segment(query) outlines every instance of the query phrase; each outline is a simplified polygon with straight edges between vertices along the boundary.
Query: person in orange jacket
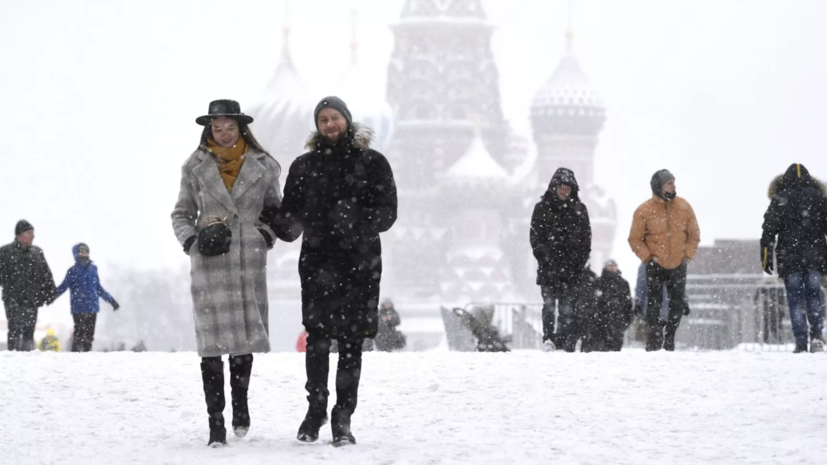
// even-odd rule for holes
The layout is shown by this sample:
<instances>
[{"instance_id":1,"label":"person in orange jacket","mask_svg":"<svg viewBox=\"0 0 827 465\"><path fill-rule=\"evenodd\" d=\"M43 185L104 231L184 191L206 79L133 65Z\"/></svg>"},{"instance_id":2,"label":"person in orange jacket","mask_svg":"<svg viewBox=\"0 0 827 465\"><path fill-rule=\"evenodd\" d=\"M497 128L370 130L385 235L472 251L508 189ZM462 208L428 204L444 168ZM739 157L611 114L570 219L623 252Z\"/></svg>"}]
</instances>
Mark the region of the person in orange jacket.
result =
<instances>
[{"instance_id":1,"label":"person in orange jacket","mask_svg":"<svg viewBox=\"0 0 827 465\"><path fill-rule=\"evenodd\" d=\"M661 307L663 297L662 288L666 285L670 306L664 334L664 328L658 321L658 312L647 312L646 318L647 332L646 351L654 351L664 349L670 351L674 350L674 338L682 316L690 313L685 298L687 264L695 256L700 239L700 229L694 212L688 201L676 195L675 177L667 169L656 171L651 180L652 198L640 205L635 212L628 241L634 253L646 264L647 278L647 306L651 309Z\"/></svg>"}]
</instances>

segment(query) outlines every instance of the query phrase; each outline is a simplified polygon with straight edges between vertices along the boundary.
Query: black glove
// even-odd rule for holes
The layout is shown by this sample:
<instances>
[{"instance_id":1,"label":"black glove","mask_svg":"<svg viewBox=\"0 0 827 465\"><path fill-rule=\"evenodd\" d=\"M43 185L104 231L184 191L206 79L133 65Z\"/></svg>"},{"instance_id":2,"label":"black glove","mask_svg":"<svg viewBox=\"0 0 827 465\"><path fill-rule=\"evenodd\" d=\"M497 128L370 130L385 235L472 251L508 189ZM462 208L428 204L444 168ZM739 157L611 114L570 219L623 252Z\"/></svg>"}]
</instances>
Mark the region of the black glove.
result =
<instances>
[{"instance_id":1,"label":"black glove","mask_svg":"<svg viewBox=\"0 0 827 465\"><path fill-rule=\"evenodd\" d=\"M186 254L189 254L189 251L196 239L196 236L192 236L186 240L183 246L183 249Z\"/></svg>"},{"instance_id":2,"label":"black glove","mask_svg":"<svg viewBox=\"0 0 827 465\"><path fill-rule=\"evenodd\" d=\"M773 266L773 247L769 246L765 246L761 248L761 259L764 272L771 275L773 274L774 267Z\"/></svg>"},{"instance_id":3,"label":"black glove","mask_svg":"<svg viewBox=\"0 0 827 465\"><path fill-rule=\"evenodd\" d=\"M657 258L653 256L647 263L647 267L657 267L661 266L658 264Z\"/></svg>"},{"instance_id":4,"label":"black glove","mask_svg":"<svg viewBox=\"0 0 827 465\"><path fill-rule=\"evenodd\" d=\"M120 306L117 301L113 300L112 304L113 310L113 311L117 311L120 307Z\"/></svg>"},{"instance_id":5,"label":"black glove","mask_svg":"<svg viewBox=\"0 0 827 465\"><path fill-rule=\"evenodd\" d=\"M262 229L258 229L265 241L268 248L272 248L274 244L274 240L266 230Z\"/></svg>"},{"instance_id":6,"label":"black glove","mask_svg":"<svg viewBox=\"0 0 827 465\"><path fill-rule=\"evenodd\" d=\"M633 312L634 315L642 316L642 305L638 303L637 303L634 305Z\"/></svg>"},{"instance_id":7,"label":"black glove","mask_svg":"<svg viewBox=\"0 0 827 465\"><path fill-rule=\"evenodd\" d=\"M688 304L684 304L684 309L683 314L684 316L688 316L690 313L690 309Z\"/></svg>"}]
</instances>

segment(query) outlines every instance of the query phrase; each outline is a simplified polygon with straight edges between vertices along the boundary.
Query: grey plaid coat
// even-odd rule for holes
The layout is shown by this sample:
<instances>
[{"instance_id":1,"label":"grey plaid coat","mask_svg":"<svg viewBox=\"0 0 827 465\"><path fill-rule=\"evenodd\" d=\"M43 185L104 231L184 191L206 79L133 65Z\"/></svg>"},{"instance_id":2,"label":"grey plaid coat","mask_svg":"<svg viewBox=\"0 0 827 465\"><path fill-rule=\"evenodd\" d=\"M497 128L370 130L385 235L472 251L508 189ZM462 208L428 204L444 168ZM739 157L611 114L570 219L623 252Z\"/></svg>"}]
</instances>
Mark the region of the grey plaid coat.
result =
<instances>
[{"instance_id":1,"label":"grey plaid coat","mask_svg":"<svg viewBox=\"0 0 827 465\"><path fill-rule=\"evenodd\" d=\"M198 353L202 357L218 356L223 354L236 355L269 351L268 301L266 283L266 262L267 244L259 229L265 230L272 239L276 237L272 229L258 220L264 206L277 207L281 204L279 180L280 167L272 157L250 147L237 179L230 194L220 176L214 156L201 147L193 153L183 166L179 197L171 216L175 235L182 246L191 236L195 236L211 217L226 218L232 233L231 251L221 256L206 257L199 254L197 241L188 249L191 260L191 286Z\"/></svg>"}]
</instances>

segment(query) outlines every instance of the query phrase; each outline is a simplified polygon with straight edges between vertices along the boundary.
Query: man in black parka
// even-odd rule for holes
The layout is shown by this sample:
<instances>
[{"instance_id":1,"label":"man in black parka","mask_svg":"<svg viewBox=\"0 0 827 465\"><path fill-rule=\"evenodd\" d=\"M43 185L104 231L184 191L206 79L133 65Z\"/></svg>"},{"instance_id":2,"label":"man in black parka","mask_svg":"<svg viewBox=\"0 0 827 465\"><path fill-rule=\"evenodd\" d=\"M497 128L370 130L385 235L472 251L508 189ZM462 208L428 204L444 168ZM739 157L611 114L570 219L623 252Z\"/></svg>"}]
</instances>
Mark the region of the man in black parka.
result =
<instances>
[{"instance_id":1,"label":"man in black parka","mask_svg":"<svg viewBox=\"0 0 827 465\"><path fill-rule=\"evenodd\" d=\"M15 238L13 242L0 248L0 287L2 287L2 299L8 324L7 350L30 351L35 349L34 334L38 313L38 308L52 302L56 297L56 288L53 277L42 250L32 244L34 239L34 227L25 220L20 220L15 227Z\"/></svg>"},{"instance_id":2,"label":"man in black parka","mask_svg":"<svg viewBox=\"0 0 827 465\"><path fill-rule=\"evenodd\" d=\"M350 430L351 417L356 407L364 338L374 338L378 330L378 308L382 267L380 233L388 230L397 219L397 194L392 169L384 156L370 147L372 131L353 122L346 103L336 97L326 97L317 105L314 115L317 129L308 140L307 146L310 150L292 163L286 180L282 205L278 211L263 211L262 220L270 225L280 239L292 242L303 233L299 271L302 288L303 324L307 331L306 369L309 409L298 433L299 441L310 442L318 440L319 429L327 421L328 377L331 340L337 340L339 357L336 381L337 400L331 414L334 445L354 444L355 440Z\"/></svg>"},{"instance_id":3,"label":"man in black parka","mask_svg":"<svg viewBox=\"0 0 827 465\"><path fill-rule=\"evenodd\" d=\"M579 199L579 187L573 172L566 168L559 168L553 176L547 190L535 207L533 212L530 233L530 241L534 255L538 262L537 284L540 285L544 304L542 315L543 323L543 350L550 351L555 350L554 334L555 326L555 303L559 314L560 327L559 332L563 335L572 326L574 301L577 297L577 287L580 282L591 251L591 230L587 208Z\"/></svg>"},{"instance_id":4,"label":"man in black parka","mask_svg":"<svg viewBox=\"0 0 827 465\"><path fill-rule=\"evenodd\" d=\"M822 335L823 323L823 303L821 293L821 280L827 269L827 200L824 186L812 177L802 164L791 164L784 175L774 181L770 189L771 202L764 216L760 258L765 272L769 274L773 273L773 255L776 255L778 275L784 279L791 322L796 344L795 353L807 352L809 338L810 352L822 352L824 344ZM803 314L805 305L807 315Z\"/></svg>"}]
</instances>

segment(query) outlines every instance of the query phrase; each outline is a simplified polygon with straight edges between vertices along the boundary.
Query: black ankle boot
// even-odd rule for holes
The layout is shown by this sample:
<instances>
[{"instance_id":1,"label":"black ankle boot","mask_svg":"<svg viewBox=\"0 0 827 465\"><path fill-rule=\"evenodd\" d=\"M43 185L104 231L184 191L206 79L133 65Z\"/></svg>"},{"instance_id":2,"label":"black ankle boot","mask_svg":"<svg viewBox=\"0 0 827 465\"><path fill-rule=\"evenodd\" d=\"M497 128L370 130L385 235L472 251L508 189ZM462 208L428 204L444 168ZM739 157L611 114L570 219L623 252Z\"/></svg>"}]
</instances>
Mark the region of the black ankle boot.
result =
<instances>
[{"instance_id":1,"label":"black ankle boot","mask_svg":"<svg viewBox=\"0 0 827 465\"><path fill-rule=\"evenodd\" d=\"M326 406L319 405L315 406L310 405L304 420L301 424L297 435L297 439L302 442L314 442L318 440L320 428L327 423L328 419L326 411Z\"/></svg>"},{"instance_id":2,"label":"black ankle boot","mask_svg":"<svg viewBox=\"0 0 827 465\"><path fill-rule=\"evenodd\" d=\"M661 325L657 325L657 326L649 328L647 332L646 351L659 351L663 346L663 328Z\"/></svg>"},{"instance_id":3,"label":"black ankle boot","mask_svg":"<svg viewBox=\"0 0 827 465\"><path fill-rule=\"evenodd\" d=\"M230 371L231 377L230 381L233 412L232 426L235 435L240 438L245 436L249 430L251 423L249 413L247 396L251 373L253 358L253 354L248 354L240 356L230 357Z\"/></svg>"},{"instance_id":4,"label":"black ankle boot","mask_svg":"<svg viewBox=\"0 0 827 465\"><path fill-rule=\"evenodd\" d=\"M351 431L351 413L337 407L334 407L331 417L331 426L334 446L339 447L347 445L355 445L356 441Z\"/></svg>"},{"instance_id":5,"label":"black ankle boot","mask_svg":"<svg viewBox=\"0 0 827 465\"><path fill-rule=\"evenodd\" d=\"M225 405L223 363L219 357L202 357L201 368L203 385L209 418L209 423L210 433L208 445L214 447L220 447L226 444L226 431L224 421L223 412Z\"/></svg>"}]
</instances>

